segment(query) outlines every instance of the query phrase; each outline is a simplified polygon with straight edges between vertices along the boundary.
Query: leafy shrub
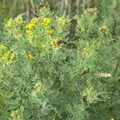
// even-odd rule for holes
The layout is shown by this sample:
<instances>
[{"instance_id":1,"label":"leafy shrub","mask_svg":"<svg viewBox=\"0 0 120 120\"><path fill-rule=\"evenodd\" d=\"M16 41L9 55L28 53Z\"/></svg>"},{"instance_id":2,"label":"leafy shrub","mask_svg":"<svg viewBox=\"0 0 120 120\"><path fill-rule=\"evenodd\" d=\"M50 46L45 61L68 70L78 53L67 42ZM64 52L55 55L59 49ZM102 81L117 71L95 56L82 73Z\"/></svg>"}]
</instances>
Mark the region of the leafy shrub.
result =
<instances>
[{"instance_id":1,"label":"leafy shrub","mask_svg":"<svg viewBox=\"0 0 120 120\"><path fill-rule=\"evenodd\" d=\"M44 12L45 7L42 12L40 17L36 18L33 18L30 22L26 24L21 15L14 18L10 18L5 25L5 35L8 36L8 41L4 41L0 46L0 67L1 65L0 74L0 119L7 120L75 120L87 120L112 119L110 120L119 119L120 115L119 108L119 91L120 93L119 84L119 68L113 75L116 65L117 61L116 57L119 56L119 42L111 44L113 40L109 32L109 26L100 26L93 22L97 19L96 18L96 9L88 9L78 20L78 27L81 30L76 34L80 35L79 39L75 42L77 49L71 49L67 48L66 41L66 35L68 31L69 23L69 18L55 16L50 13L46 15ZM92 36L92 38L89 36L94 29L97 36ZM94 15L90 12L95 12Z\"/></svg>"}]
</instances>

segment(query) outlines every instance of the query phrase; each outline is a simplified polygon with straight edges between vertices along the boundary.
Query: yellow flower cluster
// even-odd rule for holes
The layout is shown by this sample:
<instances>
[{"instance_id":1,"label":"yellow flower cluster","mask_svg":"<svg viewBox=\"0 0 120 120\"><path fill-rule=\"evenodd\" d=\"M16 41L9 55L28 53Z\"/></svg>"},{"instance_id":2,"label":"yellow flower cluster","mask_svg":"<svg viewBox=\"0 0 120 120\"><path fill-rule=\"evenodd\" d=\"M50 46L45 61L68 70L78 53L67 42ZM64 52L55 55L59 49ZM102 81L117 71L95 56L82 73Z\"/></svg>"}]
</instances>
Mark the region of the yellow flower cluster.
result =
<instances>
[{"instance_id":1,"label":"yellow flower cluster","mask_svg":"<svg viewBox=\"0 0 120 120\"><path fill-rule=\"evenodd\" d=\"M0 45L0 50L5 50L1 55L0 57L7 58L12 58L14 56L13 52L9 51L7 46L3 45Z\"/></svg>"},{"instance_id":2,"label":"yellow flower cluster","mask_svg":"<svg viewBox=\"0 0 120 120\"><path fill-rule=\"evenodd\" d=\"M13 52L9 51L8 51L4 53L3 56L4 57L12 57L13 56Z\"/></svg>"},{"instance_id":3,"label":"yellow flower cluster","mask_svg":"<svg viewBox=\"0 0 120 120\"><path fill-rule=\"evenodd\" d=\"M40 17L37 18L37 17L33 18L32 18L30 22L31 23L29 23L25 26L26 30L26 32L29 38L33 38L33 30L37 25L38 21L39 23Z\"/></svg>"},{"instance_id":4,"label":"yellow flower cluster","mask_svg":"<svg viewBox=\"0 0 120 120\"><path fill-rule=\"evenodd\" d=\"M45 27L49 26L51 22L51 18L44 18L42 24L40 24L44 27Z\"/></svg>"},{"instance_id":5,"label":"yellow flower cluster","mask_svg":"<svg viewBox=\"0 0 120 120\"><path fill-rule=\"evenodd\" d=\"M26 28L29 30L33 30L34 27L35 29L36 24L32 23L30 23L26 25Z\"/></svg>"},{"instance_id":6,"label":"yellow flower cluster","mask_svg":"<svg viewBox=\"0 0 120 120\"><path fill-rule=\"evenodd\" d=\"M37 17L33 18L32 18L30 22L30 24L29 22L26 26L25 25L26 29L33 30L36 26L39 21L40 21L40 17L37 18Z\"/></svg>"},{"instance_id":7,"label":"yellow flower cluster","mask_svg":"<svg viewBox=\"0 0 120 120\"><path fill-rule=\"evenodd\" d=\"M27 53L27 58L30 60L35 60L37 58L30 53L28 55Z\"/></svg>"},{"instance_id":8,"label":"yellow flower cluster","mask_svg":"<svg viewBox=\"0 0 120 120\"><path fill-rule=\"evenodd\" d=\"M25 27L27 29L26 32L29 38L32 38L33 36L33 29L35 28L36 24L32 23L28 23Z\"/></svg>"},{"instance_id":9,"label":"yellow flower cluster","mask_svg":"<svg viewBox=\"0 0 120 120\"><path fill-rule=\"evenodd\" d=\"M108 31L108 28L105 24L103 27L102 25L99 29L100 31L104 33Z\"/></svg>"},{"instance_id":10,"label":"yellow flower cluster","mask_svg":"<svg viewBox=\"0 0 120 120\"><path fill-rule=\"evenodd\" d=\"M7 46L3 45L0 45L0 49L7 49Z\"/></svg>"},{"instance_id":11,"label":"yellow flower cluster","mask_svg":"<svg viewBox=\"0 0 120 120\"><path fill-rule=\"evenodd\" d=\"M4 47L0 47L3 48L1 49L6 51L2 51L1 55L0 53L0 62L3 64L7 64L5 65L11 64L17 61L15 59L15 54L11 51L7 49L9 48Z\"/></svg>"}]
</instances>

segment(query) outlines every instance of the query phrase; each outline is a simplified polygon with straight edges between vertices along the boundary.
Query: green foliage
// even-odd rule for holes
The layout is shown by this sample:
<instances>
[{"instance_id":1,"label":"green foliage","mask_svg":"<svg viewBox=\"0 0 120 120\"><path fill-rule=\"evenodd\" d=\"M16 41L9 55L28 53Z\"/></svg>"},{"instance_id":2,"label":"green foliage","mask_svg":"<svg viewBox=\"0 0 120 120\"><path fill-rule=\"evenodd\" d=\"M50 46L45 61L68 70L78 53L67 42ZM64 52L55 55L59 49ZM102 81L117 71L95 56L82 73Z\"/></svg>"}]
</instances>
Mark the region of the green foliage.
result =
<instances>
[{"instance_id":1,"label":"green foliage","mask_svg":"<svg viewBox=\"0 0 120 120\"><path fill-rule=\"evenodd\" d=\"M8 19L4 25L4 30L5 31L1 30L2 38L0 45L0 119L3 120L120 120L120 102L119 98L120 88L119 89L120 81L119 73L120 71L120 65L119 60L120 52L119 48L120 44L120 38L117 34L113 34L114 19L118 22L118 18L113 19L112 14L118 10L109 9L105 11L101 8L108 7L103 4L112 5L110 1L102 0L100 3L100 8L90 8L86 9L82 15L77 17L78 22L76 35L77 37L75 44L78 47L75 49L70 49L67 44L66 35L68 34L69 22L70 22L69 18L62 16L57 16L50 12L50 10L46 8L41 9L39 14L40 16L32 19L29 23L25 23L21 15L16 16L18 17ZM119 23L115 29L117 30L119 27ZM109 17L107 16L110 11Z\"/></svg>"}]
</instances>

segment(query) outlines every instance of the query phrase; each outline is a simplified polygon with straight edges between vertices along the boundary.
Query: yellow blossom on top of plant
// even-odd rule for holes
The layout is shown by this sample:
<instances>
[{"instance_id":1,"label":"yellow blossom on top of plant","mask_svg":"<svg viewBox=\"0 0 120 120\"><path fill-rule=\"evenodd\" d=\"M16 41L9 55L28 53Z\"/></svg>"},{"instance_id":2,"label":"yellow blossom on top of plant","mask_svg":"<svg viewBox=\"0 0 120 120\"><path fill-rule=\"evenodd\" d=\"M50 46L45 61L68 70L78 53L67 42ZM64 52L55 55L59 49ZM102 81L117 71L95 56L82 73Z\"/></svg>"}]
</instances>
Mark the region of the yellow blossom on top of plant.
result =
<instances>
[{"instance_id":1,"label":"yellow blossom on top of plant","mask_svg":"<svg viewBox=\"0 0 120 120\"><path fill-rule=\"evenodd\" d=\"M4 53L3 56L4 57L9 57L13 56L13 52L9 51L8 51Z\"/></svg>"},{"instance_id":2,"label":"yellow blossom on top of plant","mask_svg":"<svg viewBox=\"0 0 120 120\"><path fill-rule=\"evenodd\" d=\"M45 27L49 26L51 22L51 18L44 18L42 24L40 24L44 27Z\"/></svg>"},{"instance_id":3,"label":"yellow blossom on top of plant","mask_svg":"<svg viewBox=\"0 0 120 120\"><path fill-rule=\"evenodd\" d=\"M32 29L35 28L36 24L32 23L29 23L24 27L30 30L34 30Z\"/></svg>"},{"instance_id":4,"label":"yellow blossom on top of plant","mask_svg":"<svg viewBox=\"0 0 120 120\"><path fill-rule=\"evenodd\" d=\"M50 30L46 30L45 33L45 34L50 35L54 33L56 31L53 29L48 29Z\"/></svg>"},{"instance_id":5,"label":"yellow blossom on top of plant","mask_svg":"<svg viewBox=\"0 0 120 120\"><path fill-rule=\"evenodd\" d=\"M35 60L37 58L30 53L28 55L27 53L27 58L30 60Z\"/></svg>"},{"instance_id":6,"label":"yellow blossom on top of plant","mask_svg":"<svg viewBox=\"0 0 120 120\"><path fill-rule=\"evenodd\" d=\"M100 31L104 33L108 31L108 28L105 24L103 27L102 25L99 29Z\"/></svg>"},{"instance_id":7,"label":"yellow blossom on top of plant","mask_svg":"<svg viewBox=\"0 0 120 120\"><path fill-rule=\"evenodd\" d=\"M85 14L89 14L87 15L93 16L97 15L97 8L89 8L85 10L84 13Z\"/></svg>"},{"instance_id":8,"label":"yellow blossom on top of plant","mask_svg":"<svg viewBox=\"0 0 120 120\"><path fill-rule=\"evenodd\" d=\"M54 39L51 41L51 45L55 48L59 48L63 45L63 41L61 40Z\"/></svg>"},{"instance_id":9,"label":"yellow blossom on top of plant","mask_svg":"<svg viewBox=\"0 0 120 120\"><path fill-rule=\"evenodd\" d=\"M13 27L14 23L14 21L11 17L7 22L5 26L5 27L9 28Z\"/></svg>"},{"instance_id":10,"label":"yellow blossom on top of plant","mask_svg":"<svg viewBox=\"0 0 120 120\"><path fill-rule=\"evenodd\" d=\"M4 45L0 45L0 49L7 49L8 47Z\"/></svg>"},{"instance_id":11,"label":"yellow blossom on top of plant","mask_svg":"<svg viewBox=\"0 0 120 120\"><path fill-rule=\"evenodd\" d=\"M39 22L40 18L41 17L34 17L36 18L32 18L30 22L30 23L37 24Z\"/></svg>"}]
</instances>

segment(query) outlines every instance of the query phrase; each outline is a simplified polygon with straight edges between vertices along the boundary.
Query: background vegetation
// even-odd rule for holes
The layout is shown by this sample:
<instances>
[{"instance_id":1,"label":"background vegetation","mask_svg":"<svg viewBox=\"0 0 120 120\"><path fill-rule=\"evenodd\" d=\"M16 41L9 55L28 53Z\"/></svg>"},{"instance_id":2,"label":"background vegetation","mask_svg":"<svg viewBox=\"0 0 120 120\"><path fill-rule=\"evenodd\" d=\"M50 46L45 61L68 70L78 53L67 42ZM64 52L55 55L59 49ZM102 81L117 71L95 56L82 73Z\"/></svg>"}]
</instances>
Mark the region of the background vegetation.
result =
<instances>
[{"instance_id":1,"label":"background vegetation","mask_svg":"<svg viewBox=\"0 0 120 120\"><path fill-rule=\"evenodd\" d=\"M120 38L120 30L120 0L65 0L58 1L56 0L46 0L42 1L38 0L35 1L31 0L0 0L0 120L120 120L120 99L119 95L120 91Z\"/></svg>"}]
</instances>

